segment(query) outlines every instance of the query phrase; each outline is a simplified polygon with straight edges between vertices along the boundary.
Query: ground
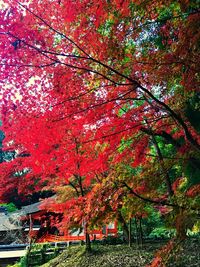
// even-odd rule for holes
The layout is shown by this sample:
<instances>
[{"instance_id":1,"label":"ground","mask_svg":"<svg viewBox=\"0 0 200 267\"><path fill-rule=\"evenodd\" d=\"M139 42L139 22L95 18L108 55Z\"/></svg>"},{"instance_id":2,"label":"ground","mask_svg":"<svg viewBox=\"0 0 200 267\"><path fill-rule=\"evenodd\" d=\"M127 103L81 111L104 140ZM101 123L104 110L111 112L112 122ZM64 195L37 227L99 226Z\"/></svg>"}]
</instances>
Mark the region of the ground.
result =
<instances>
[{"instance_id":1,"label":"ground","mask_svg":"<svg viewBox=\"0 0 200 267\"><path fill-rule=\"evenodd\" d=\"M114 245L107 245L105 246L95 246L93 252L88 254L84 252L84 247L72 247L65 252L61 255L47 264L43 265L42 267L71 267L81 267L85 266L90 267L95 267L99 266L104 267L122 267L141 266L145 266L149 261L152 257L152 253L144 251L137 250L134 248L129 248L128 246L120 245L112 246Z\"/></svg>"},{"instance_id":2,"label":"ground","mask_svg":"<svg viewBox=\"0 0 200 267\"><path fill-rule=\"evenodd\" d=\"M41 266L44 267L103 267L144 267L150 263L153 258L155 251L161 244L157 242L155 243L149 243L144 245L142 249L134 245L131 248L126 245L102 245L94 246L93 252L89 254L84 252L84 247L82 246L71 247L65 251L60 255L56 258L52 260L48 263ZM176 264L173 258L171 262L167 267L200 267L200 239L192 239L182 244L181 254Z\"/></svg>"}]
</instances>

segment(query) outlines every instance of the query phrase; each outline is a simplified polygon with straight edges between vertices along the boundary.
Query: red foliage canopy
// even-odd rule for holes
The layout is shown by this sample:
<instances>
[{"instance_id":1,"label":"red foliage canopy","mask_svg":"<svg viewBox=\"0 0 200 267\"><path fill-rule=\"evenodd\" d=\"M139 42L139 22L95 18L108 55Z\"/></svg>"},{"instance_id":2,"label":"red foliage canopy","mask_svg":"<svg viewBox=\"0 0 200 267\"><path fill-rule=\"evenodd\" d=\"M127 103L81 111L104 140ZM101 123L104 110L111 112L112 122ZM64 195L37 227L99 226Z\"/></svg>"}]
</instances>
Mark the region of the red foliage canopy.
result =
<instances>
[{"instance_id":1,"label":"red foliage canopy","mask_svg":"<svg viewBox=\"0 0 200 267\"><path fill-rule=\"evenodd\" d=\"M197 44L199 39L198 27L199 21L199 11L193 1L153 1L111 1L99 0L94 3L90 1L57 0L47 1L19 1L7 0L1 10L0 21L1 94L3 130L5 133L4 150L17 150L16 159L9 163L5 162L1 164L1 192L16 187L23 192L45 188L55 189L59 187L71 185L77 195L69 198L66 205L76 206L80 213L89 214L90 200L97 204L101 196L94 198L94 192L104 184L103 179L114 173L117 178L113 182L117 189L116 202L109 205L115 208L120 206L124 197L127 193L149 203L176 206L174 203L168 202L175 193L172 185L184 172L188 180L186 191L182 194L185 198L191 185L200 182L184 169L184 164L188 164L198 172L200 147L199 126L189 115L188 111L197 116L199 101L198 84L199 56ZM128 179L118 167L123 165L126 170L128 165L131 169ZM107 191L109 197L112 188L110 183ZM87 209L83 211L85 204L81 206L80 202L87 203ZM24 176L15 174L20 171L25 171Z\"/></svg>"}]
</instances>

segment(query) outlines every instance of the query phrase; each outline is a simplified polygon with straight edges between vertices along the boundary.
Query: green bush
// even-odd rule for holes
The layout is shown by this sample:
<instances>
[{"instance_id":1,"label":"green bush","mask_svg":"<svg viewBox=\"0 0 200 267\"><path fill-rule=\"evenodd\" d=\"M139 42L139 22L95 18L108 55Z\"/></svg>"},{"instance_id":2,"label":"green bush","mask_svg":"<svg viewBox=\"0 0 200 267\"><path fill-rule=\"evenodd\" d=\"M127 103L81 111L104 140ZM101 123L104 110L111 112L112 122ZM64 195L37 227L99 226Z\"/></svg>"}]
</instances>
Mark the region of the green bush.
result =
<instances>
[{"instance_id":1,"label":"green bush","mask_svg":"<svg viewBox=\"0 0 200 267\"><path fill-rule=\"evenodd\" d=\"M5 207L6 208L8 212L12 212L17 210L16 206L12 203L1 203L0 206Z\"/></svg>"},{"instance_id":2,"label":"green bush","mask_svg":"<svg viewBox=\"0 0 200 267\"><path fill-rule=\"evenodd\" d=\"M167 229L164 227L159 227L157 228L156 228L150 233L149 238L158 239L163 239L170 238L174 236L175 236L176 232L175 229Z\"/></svg>"},{"instance_id":3,"label":"green bush","mask_svg":"<svg viewBox=\"0 0 200 267\"><path fill-rule=\"evenodd\" d=\"M106 237L102 240L102 244L114 245L118 244L122 244L123 242L123 241L120 237L108 236Z\"/></svg>"},{"instance_id":4,"label":"green bush","mask_svg":"<svg viewBox=\"0 0 200 267\"><path fill-rule=\"evenodd\" d=\"M27 267L27 257L25 256L21 258L20 261L13 265L9 265L6 267Z\"/></svg>"}]
</instances>

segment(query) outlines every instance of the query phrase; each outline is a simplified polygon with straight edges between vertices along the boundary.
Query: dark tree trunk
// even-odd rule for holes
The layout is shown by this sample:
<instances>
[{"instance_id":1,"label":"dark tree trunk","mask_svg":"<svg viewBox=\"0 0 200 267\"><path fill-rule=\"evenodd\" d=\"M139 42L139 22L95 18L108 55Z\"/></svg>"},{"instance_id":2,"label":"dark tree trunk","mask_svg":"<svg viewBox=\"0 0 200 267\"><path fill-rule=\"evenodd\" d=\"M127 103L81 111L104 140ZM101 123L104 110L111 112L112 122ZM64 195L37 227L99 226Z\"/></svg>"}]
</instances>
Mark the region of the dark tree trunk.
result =
<instances>
[{"instance_id":1,"label":"dark tree trunk","mask_svg":"<svg viewBox=\"0 0 200 267\"><path fill-rule=\"evenodd\" d=\"M136 244L139 245L139 233L138 228L137 219L136 216L134 221L135 221L136 237Z\"/></svg>"},{"instance_id":2,"label":"dark tree trunk","mask_svg":"<svg viewBox=\"0 0 200 267\"><path fill-rule=\"evenodd\" d=\"M140 216L139 221L139 242L142 248L143 244L143 233L142 224L142 220Z\"/></svg>"},{"instance_id":3,"label":"dark tree trunk","mask_svg":"<svg viewBox=\"0 0 200 267\"><path fill-rule=\"evenodd\" d=\"M132 243L132 224L131 226L132 221L130 217L129 222L129 247L131 247Z\"/></svg>"},{"instance_id":4,"label":"dark tree trunk","mask_svg":"<svg viewBox=\"0 0 200 267\"><path fill-rule=\"evenodd\" d=\"M118 220L122 227L124 237L126 242L129 242L129 230L125 220L124 219L120 211L118 213Z\"/></svg>"},{"instance_id":5,"label":"dark tree trunk","mask_svg":"<svg viewBox=\"0 0 200 267\"><path fill-rule=\"evenodd\" d=\"M86 252L91 252L92 248L91 247L91 243L89 233L88 234L87 229L85 234L86 246Z\"/></svg>"}]
</instances>

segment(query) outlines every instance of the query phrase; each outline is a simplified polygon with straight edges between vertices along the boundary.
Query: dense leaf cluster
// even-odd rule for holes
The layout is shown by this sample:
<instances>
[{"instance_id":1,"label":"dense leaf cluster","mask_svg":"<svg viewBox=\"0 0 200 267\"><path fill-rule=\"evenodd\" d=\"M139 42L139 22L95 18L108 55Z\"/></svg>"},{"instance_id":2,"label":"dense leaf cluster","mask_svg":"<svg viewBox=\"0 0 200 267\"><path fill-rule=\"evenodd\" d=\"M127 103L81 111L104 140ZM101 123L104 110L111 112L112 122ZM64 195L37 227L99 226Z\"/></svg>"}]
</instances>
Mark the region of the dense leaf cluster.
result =
<instances>
[{"instance_id":1,"label":"dense leaf cluster","mask_svg":"<svg viewBox=\"0 0 200 267\"><path fill-rule=\"evenodd\" d=\"M84 222L86 229L117 219L125 228L126 219L145 217L149 215L149 205L160 211L177 231L177 238L185 238L187 230L196 224L199 214L200 166L199 109L199 8L196 1L139 1L111 1L99 0L94 3L90 1L55 0L49 1L21 1L5 0L0 12L0 51L1 65L0 63L2 129L5 135L3 153L15 153L15 159L11 156L1 164L0 177L0 189L2 201L11 192L17 189L19 194L30 194L34 191L49 190L56 192L58 197L56 203L51 203L49 209L64 213L64 225L71 226L80 225Z\"/></svg>"}]
</instances>

